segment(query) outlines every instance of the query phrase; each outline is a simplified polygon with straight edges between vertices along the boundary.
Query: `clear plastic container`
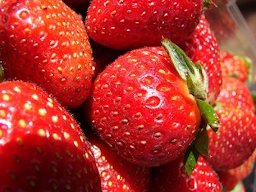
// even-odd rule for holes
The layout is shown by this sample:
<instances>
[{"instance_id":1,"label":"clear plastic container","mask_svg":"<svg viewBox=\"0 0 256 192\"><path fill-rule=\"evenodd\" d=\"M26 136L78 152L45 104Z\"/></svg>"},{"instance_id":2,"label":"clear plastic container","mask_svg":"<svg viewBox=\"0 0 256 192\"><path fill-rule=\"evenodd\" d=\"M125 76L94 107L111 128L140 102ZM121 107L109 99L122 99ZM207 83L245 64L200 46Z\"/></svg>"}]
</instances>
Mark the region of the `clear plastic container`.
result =
<instances>
[{"instance_id":1,"label":"clear plastic container","mask_svg":"<svg viewBox=\"0 0 256 192\"><path fill-rule=\"evenodd\" d=\"M217 0L215 9L214 7L206 11L206 16L211 26L212 30L213 30L220 45L221 49L234 52L239 55L247 56L256 64L256 42L255 38L248 25L239 8L236 3L236 0ZM253 67L253 81L256 82L256 67Z\"/></svg>"},{"instance_id":2,"label":"clear plastic container","mask_svg":"<svg viewBox=\"0 0 256 192\"><path fill-rule=\"evenodd\" d=\"M227 51L231 51L236 54L249 57L252 61L254 65L252 67L252 80L249 85L256 92L256 40L245 19L239 8L236 3L236 0L217 0L216 6L206 11L206 16L215 35L219 43L221 49ZM243 181L246 188L246 192L256 192L256 165L254 170L250 176Z\"/></svg>"}]
</instances>

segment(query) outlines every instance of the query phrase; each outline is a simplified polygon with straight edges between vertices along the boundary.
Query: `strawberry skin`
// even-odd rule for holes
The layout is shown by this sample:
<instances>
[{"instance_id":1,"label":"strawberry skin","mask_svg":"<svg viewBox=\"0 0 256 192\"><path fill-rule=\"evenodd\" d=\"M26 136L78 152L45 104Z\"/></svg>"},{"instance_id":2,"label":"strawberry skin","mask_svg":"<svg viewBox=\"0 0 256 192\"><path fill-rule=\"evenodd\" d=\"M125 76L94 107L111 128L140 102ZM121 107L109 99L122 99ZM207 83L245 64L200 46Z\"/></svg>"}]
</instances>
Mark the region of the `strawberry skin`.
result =
<instances>
[{"instance_id":1,"label":"strawberry skin","mask_svg":"<svg viewBox=\"0 0 256 192\"><path fill-rule=\"evenodd\" d=\"M114 148L118 154L131 162L146 166L154 166L166 163L176 158L184 151L194 138L195 134L197 133L200 121L200 113L193 96L189 94L188 88L185 81L182 80L174 68L168 55L162 47L147 47L131 51L121 56L111 64L107 66L103 72L97 76L93 86L92 95L92 99L90 99L89 115L93 126L102 138Z\"/></svg>"},{"instance_id":2,"label":"strawberry skin","mask_svg":"<svg viewBox=\"0 0 256 192\"><path fill-rule=\"evenodd\" d=\"M0 2L0 42L1 46L0 51L0 58L5 71L6 78L10 80L15 79L34 82L41 86L50 93L54 95L64 105L70 107L75 107L80 105L88 96L91 85L91 81L93 74L93 66L91 49L85 27L79 16L60 0L33 0L29 1L23 0L19 1L15 0L5 0Z\"/></svg>"},{"instance_id":3,"label":"strawberry skin","mask_svg":"<svg viewBox=\"0 0 256 192\"><path fill-rule=\"evenodd\" d=\"M249 89L246 84L245 84L238 79L230 77L224 77L223 80L223 82L221 90L218 96L218 100L217 101L221 103L224 102L226 105L227 103L231 105L233 104L242 109L243 110L248 110L255 111L254 103Z\"/></svg>"},{"instance_id":4,"label":"strawberry skin","mask_svg":"<svg viewBox=\"0 0 256 192\"><path fill-rule=\"evenodd\" d=\"M149 168L141 167L131 163L125 160L119 156L103 142L98 138L94 136L90 136L86 135L89 137L89 141L92 145L91 148L95 158L97 167L98 168L101 179L102 192L124 192L122 191L131 192L148 192L149 190L151 172Z\"/></svg>"},{"instance_id":5,"label":"strawberry skin","mask_svg":"<svg viewBox=\"0 0 256 192\"><path fill-rule=\"evenodd\" d=\"M245 108L235 107L235 103L231 104L226 104L223 102L219 104L220 106L215 109L220 121L220 126L218 132L216 133L209 129L208 131L209 141L209 155L208 157L210 162L215 169L219 171L225 171L236 167L242 164L253 152L256 146L256 121L254 112Z\"/></svg>"},{"instance_id":6,"label":"strawberry skin","mask_svg":"<svg viewBox=\"0 0 256 192\"><path fill-rule=\"evenodd\" d=\"M213 103L216 99L218 95L221 88L222 81L222 77L220 61L220 55L219 46L215 37L213 33L210 28L209 24L203 14L200 21L190 39L183 42L180 45L182 48L195 64L196 63L200 64L205 70L208 77L208 100Z\"/></svg>"},{"instance_id":7,"label":"strawberry skin","mask_svg":"<svg viewBox=\"0 0 256 192\"><path fill-rule=\"evenodd\" d=\"M210 165L208 161L201 156L199 156L198 160L194 169L189 177L184 171L183 158L179 158L173 161L168 164L162 166L155 169L154 178L152 185L152 192L194 192L192 191L201 192L206 192L210 191L217 192L222 192L222 186L216 173Z\"/></svg>"},{"instance_id":8,"label":"strawberry skin","mask_svg":"<svg viewBox=\"0 0 256 192\"><path fill-rule=\"evenodd\" d=\"M0 170L0 191L17 191L36 192L55 191L100 192L100 181L94 158L87 140L79 126L74 119L59 103L40 88L34 84L17 81L7 81L0 84Z\"/></svg>"},{"instance_id":9,"label":"strawberry skin","mask_svg":"<svg viewBox=\"0 0 256 192\"><path fill-rule=\"evenodd\" d=\"M251 174L253 170L253 168L255 164L256 150L254 150L253 154L241 165L235 168L222 172L218 172L218 174L223 185L228 191L230 191L235 188L236 185Z\"/></svg>"},{"instance_id":10,"label":"strawberry skin","mask_svg":"<svg viewBox=\"0 0 256 192\"><path fill-rule=\"evenodd\" d=\"M220 59L222 71L222 76L224 77L228 77L228 76L237 78L238 79L243 82L245 82L248 80L249 74L249 67L245 59L245 58L237 56L229 52L221 51L220 54Z\"/></svg>"},{"instance_id":11,"label":"strawberry skin","mask_svg":"<svg viewBox=\"0 0 256 192\"><path fill-rule=\"evenodd\" d=\"M175 43L180 42L188 38L194 30L199 21L202 11L203 5L202 0L185 1L167 0L163 1L155 0L151 1L145 0L136 1L114 0L110 1L104 0L92 0L87 12L86 23L88 33L91 38L97 42L105 46L116 49L130 49L148 46L154 46L161 45L161 41L163 37L171 39Z\"/></svg>"}]
</instances>

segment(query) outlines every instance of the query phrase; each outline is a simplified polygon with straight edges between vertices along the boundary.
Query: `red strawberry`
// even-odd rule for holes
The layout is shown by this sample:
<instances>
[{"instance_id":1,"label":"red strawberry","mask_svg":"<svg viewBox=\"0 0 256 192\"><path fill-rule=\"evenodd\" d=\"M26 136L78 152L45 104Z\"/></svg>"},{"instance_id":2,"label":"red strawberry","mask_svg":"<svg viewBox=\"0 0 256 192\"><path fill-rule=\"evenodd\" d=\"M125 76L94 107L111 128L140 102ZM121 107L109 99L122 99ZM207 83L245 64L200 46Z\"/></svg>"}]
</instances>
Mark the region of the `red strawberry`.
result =
<instances>
[{"instance_id":1,"label":"red strawberry","mask_svg":"<svg viewBox=\"0 0 256 192\"><path fill-rule=\"evenodd\" d=\"M92 0L88 10L86 21L87 29L90 37L99 43L108 47L116 49L129 49L142 47L144 46L161 45L161 41L163 37L168 38L177 43L182 41L188 38L194 30L199 21L199 19L202 13L203 4L203 0L183 1L170 0L162 1L154 0L150 1L146 0L134 1L114 0L110 1L102 0Z\"/></svg>"},{"instance_id":2,"label":"red strawberry","mask_svg":"<svg viewBox=\"0 0 256 192\"><path fill-rule=\"evenodd\" d=\"M88 96L91 84L91 80L93 73L91 49L88 39L84 24L76 13L59 0L33 0L29 1L23 0L5 0L0 2L0 59L5 70L6 79L17 79L34 82L38 84L58 98L62 104L71 107L75 107L81 104Z\"/></svg>"},{"instance_id":3,"label":"red strawberry","mask_svg":"<svg viewBox=\"0 0 256 192\"><path fill-rule=\"evenodd\" d=\"M221 87L222 81L220 61L220 58L219 47L215 37L209 26L209 25L204 15L203 15L193 34L191 39L181 43L181 45L180 45L186 53L192 60L192 61L201 65L202 65L206 72L208 77L208 100L212 102L214 102L214 101L218 95Z\"/></svg>"},{"instance_id":4,"label":"red strawberry","mask_svg":"<svg viewBox=\"0 0 256 192\"><path fill-rule=\"evenodd\" d=\"M194 98L189 92L186 82L180 78L173 65L168 55L164 49L160 47L146 47L131 51L121 56L106 68L96 79L93 86L90 113L90 118L94 127L103 139L108 143L124 158L134 163L147 166L154 166L169 162L175 159L184 152L195 136L199 127L200 119L199 111Z\"/></svg>"},{"instance_id":5,"label":"red strawberry","mask_svg":"<svg viewBox=\"0 0 256 192\"><path fill-rule=\"evenodd\" d=\"M223 185L228 191L230 191L235 188L236 185L251 174L253 170L253 168L255 164L256 150L255 150L253 154L241 165L235 168L228 170L224 172L219 172L218 174Z\"/></svg>"},{"instance_id":6,"label":"red strawberry","mask_svg":"<svg viewBox=\"0 0 256 192\"><path fill-rule=\"evenodd\" d=\"M120 157L113 151L101 141L97 138L93 136L89 136L89 140L93 146L91 148L96 160L96 164L101 178L101 186L103 192L124 192L122 191L131 192L145 192L149 191L150 177L150 169L138 166L130 163Z\"/></svg>"},{"instance_id":7,"label":"red strawberry","mask_svg":"<svg viewBox=\"0 0 256 192\"><path fill-rule=\"evenodd\" d=\"M224 77L223 80L222 88L218 97L217 101L222 103L223 102L226 104L235 105L235 106L240 108L243 110L248 110L255 111L254 103L249 89L244 83L239 80L235 78L229 77Z\"/></svg>"},{"instance_id":8,"label":"red strawberry","mask_svg":"<svg viewBox=\"0 0 256 192\"><path fill-rule=\"evenodd\" d=\"M243 57L237 56L231 53L223 51L221 51L220 58L222 72L222 76L224 77L229 76L235 77L236 78L243 82L245 82L248 80L250 73L250 67L251 63L249 59L245 57Z\"/></svg>"},{"instance_id":9,"label":"red strawberry","mask_svg":"<svg viewBox=\"0 0 256 192\"><path fill-rule=\"evenodd\" d=\"M199 156L198 160L194 169L191 175L189 177L184 171L183 157L174 161L155 169L157 170L154 175L154 179L152 183L152 192L188 192L192 191L201 192L222 192L222 186L219 180L218 176L207 161L201 156Z\"/></svg>"},{"instance_id":10,"label":"red strawberry","mask_svg":"<svg viewBox=\"0 0 256 192\"><path fill-rule=\"evenodd\" d=\"M256 146L256 121L255 117L254 112L248 109L244 108L240 108L236 106L236 103L230 104L223 102L218 104L221 105L216 107L216 112L219 118L220 126L217 134L211 130L208 130L209 142L209 160L215 169L221 171L225 171L229 169L234 168L242 164L253 152Z\"/></svg>"},{"instance_id":11,"label":"red strawberry","mask_svg":"<svg viewBox=\"0 0 256 192\"><path fill-rule=\"evenodd\" d=\"M98 173L90 147L81 129L72 116L55 100L40 88L33 84L29 83L14 81L7 81L0 84L0 153L0 191L21 191L32 192L36 191L40 192L47 191L81 191L100 192L100 182Z\"/></svg>"}]
</instances>

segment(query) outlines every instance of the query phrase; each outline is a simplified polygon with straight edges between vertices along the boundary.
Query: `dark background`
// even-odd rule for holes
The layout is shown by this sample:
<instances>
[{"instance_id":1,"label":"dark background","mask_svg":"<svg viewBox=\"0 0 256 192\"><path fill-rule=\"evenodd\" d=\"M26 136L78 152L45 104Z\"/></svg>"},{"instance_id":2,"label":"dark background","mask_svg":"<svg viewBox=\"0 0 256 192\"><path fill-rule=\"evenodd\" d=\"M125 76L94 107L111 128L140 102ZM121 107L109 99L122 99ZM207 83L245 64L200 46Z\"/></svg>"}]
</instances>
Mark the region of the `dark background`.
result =
<instances>
[{"instance_id":1,"label":"dark background","mask_svg":"<svg viewBox=\"0 0 256 192\"><path fill-rule=\"evenodd\" d=\"M251 29L255 37L256 37L256 0L238 0L237 3L240 9L247 21L249 26Z\"/></svg>"}]
</instances>

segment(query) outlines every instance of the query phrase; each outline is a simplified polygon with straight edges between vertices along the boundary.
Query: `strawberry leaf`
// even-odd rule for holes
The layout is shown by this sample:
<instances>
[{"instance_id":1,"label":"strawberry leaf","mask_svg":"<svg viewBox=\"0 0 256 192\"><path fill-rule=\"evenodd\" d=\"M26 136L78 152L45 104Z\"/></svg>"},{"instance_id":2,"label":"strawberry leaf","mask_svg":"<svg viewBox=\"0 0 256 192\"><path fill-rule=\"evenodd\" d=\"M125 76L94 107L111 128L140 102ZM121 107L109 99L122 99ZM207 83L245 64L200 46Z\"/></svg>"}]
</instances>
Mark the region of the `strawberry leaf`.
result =
<instances>
[{"instance_id":1,"label":"strawberry leaf","mask_svg":"<svg viewBox=\"0 0 256 192\"><path fill-rule=\"evenodd\" d=\"M215 112L213 107L208 103L205 101L198 99L196 99L197 103L198 108L199 107L201 114L201 115L204 120L213 130L213 131L217 132L218 130L219 125L219 121L217 116Z\"/></svg>"},{"instance_id":2,"label":"strawberry leaf","mask_svg":"<svg viewBox=\"0 0 256 192\"><path fill-rule=\"evenodd\" d=\"M187 79L187 74L189 70L189 66L187 65L192 65L192 63L187 57L184 52L179 50L178 46L173 43L167 39L164 39L162 42L163 46L167 52L169 54L174 65L174 66L182 79L186 81Z\"/></svg>"},{"instance_id":3,"label":"strawberry leaf","mask_svg":"<svg viewBox=\"0 0 256 192\"><path fill-rule=\"evenodd\" d=\"M184 160L184 169L188 176L190 176L196 165L199 155L198 151L194 149L193 145L187 149Z\"/></svg>"},{"instance_id":4,"label":"strawberry leaf","mask_svg":"<svg viewBox=\"0 0 256 192\"><path fill-rule=\"evenodd\" d=\"M204 129L203 127L200 132L199 132L197 137L195 141L195 147L198 152L203 155L207 156L208 154L209 138L207 132L206 126L204 125L203 124Z\"/></svg>"},{"instance_id":5,"label":"strawberry leaf","mask_svg":"<svg viewBox=\"0 0 256 192\"><path fill-rule=\"evenodd\" d=\"M165 49L169 55L175 68L182 79L186 81L190 92L196 98L205 100L207 96L208 86L208 79L206 73L202 67L198 64L194 64L181 48L169 40L167 39L163 39L162 44Z\"/></svg>"}]
</instances>

